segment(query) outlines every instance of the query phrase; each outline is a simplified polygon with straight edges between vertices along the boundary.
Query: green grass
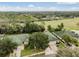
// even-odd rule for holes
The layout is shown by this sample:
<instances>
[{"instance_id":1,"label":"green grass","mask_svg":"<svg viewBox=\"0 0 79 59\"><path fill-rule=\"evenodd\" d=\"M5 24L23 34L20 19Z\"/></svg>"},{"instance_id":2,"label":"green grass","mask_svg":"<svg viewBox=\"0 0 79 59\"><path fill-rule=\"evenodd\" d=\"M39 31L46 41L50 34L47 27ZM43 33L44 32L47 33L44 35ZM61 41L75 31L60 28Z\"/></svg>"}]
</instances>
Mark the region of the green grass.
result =
<instances>
[{"instance_id":1,"label":"green grass","mask_svg":"<svg viewBox=\"0 0 79 59\"><path fill-rule=\"evenodd\" d=\"M30 55L36 53L44 51L42 50L37 50L26 48L23 50L22 49L21 56L25 56Z\"/></svg>"},{"instance_id":2,"label":"green grass","mask_svg":"<svg viewBox=\"0 0 79 59\"><path fill-rule=\"evenodd\" d=\"M43 21L45 24L46 29L48 25L50 25L55 28L56 28L58 24L63 23L65 28L65 29L70 30L79 30L79 26L76 24L79 23L79 18L75 18L73 19L66 19L60 20L48 21ZM43 22L38 22L36 23L41 24Z\"/></svg>"}]
</instances>

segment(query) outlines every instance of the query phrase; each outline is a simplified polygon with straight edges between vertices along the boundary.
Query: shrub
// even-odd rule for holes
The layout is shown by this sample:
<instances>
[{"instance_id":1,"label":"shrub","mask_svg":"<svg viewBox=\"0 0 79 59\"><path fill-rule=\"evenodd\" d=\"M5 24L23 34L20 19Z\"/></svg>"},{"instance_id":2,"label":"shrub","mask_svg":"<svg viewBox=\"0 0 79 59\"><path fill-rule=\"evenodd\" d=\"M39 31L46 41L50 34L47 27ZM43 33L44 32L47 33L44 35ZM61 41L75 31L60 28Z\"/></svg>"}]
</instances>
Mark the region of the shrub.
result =
<instances>
[{"instance_id":1,"label":"shrub","mask_svg":"<svg viewBox=\"0 0 79 59\"><path fill-rule=\"evenodd\" d=\"M48 45L49 42L48 37L47 35L41 32L38 32L31 34L29 39L29 43L28 46L32 49L45 49Z\"/></svg>"},{"instance_id":2,"label":"shrub","mask_svg":"<svg viewBox=\"0 0 79 59\"><path fill-rule=\"evenodd\" d=\"M55 29L50 26L52 25L48 25L48 31L51 32L55 31Z\"/></svg>"},{"instance_id":3,"label":"shrub","mask_svg":"<svg viewBox=\"0 0 79 59\"><path fill-rule=\"evenodd\" d=\"M52 28L49 24L48 27L48 31L52 32L57 31L62 31L64 27L64 24L62 22L61 24L56 27L58 28Z\"/></svg>"},{"instance_id":4,"label":"shrub","mask_svg":"<svg viewBox=\"0 0 79 59\"><path fill-rule=\"evenodd\" d=\"M0 34L4 34L6 32L6 28L4 27L0 27Z\"/></svg>"},{"instance_id":5,"label":"shrub","mask_svg":"<svg viewBox=\"0 0 79 59\"><path fill-rule=\"evenodd\" d=\"M69 45L74 44L75 46L79 46L79 43L77 39L75 39L72 37L66 34L64 35L63 35L62 39Z\"/></svg>"},{"instance_id":6,"label":"shrub","mask_svg":"<svg viewBox=\"0 0 79 59\"><path fill-rule=\"evenodd\" d=\"M64 24L62 23L59 25L58 26L55 30L56 31L62 31L64 27Z\"/></svg>"},{"instance_id":7,"label":"shrub","mask_svg":"<svg viewBox=\"0 0 79 59\"><path fill-rule=\"evenodd\" d=\"M66 46L63 42L59 41L57 44L57 47L60 48L65 48Z\"/></svg>"},{"instance_id":8,"label":"shrub","mask_svg":"<svg viewBox=\"0 0 79 59\"><path fill-rule=\"evenodd\" d=\"M79 43L77 39L75 39L71 42L76 46L79 46Z\"/></svg>"}]
</instances>

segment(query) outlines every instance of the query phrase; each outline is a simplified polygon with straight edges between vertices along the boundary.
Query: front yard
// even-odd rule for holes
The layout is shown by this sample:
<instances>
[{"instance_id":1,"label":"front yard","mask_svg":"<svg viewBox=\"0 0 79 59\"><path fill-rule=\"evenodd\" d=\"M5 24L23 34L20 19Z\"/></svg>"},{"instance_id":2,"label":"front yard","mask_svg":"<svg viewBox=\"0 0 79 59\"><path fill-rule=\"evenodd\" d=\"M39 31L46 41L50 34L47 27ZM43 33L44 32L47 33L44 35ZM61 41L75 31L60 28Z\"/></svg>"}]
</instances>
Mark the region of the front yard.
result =
<instances>
[{"instance_id":1,"label":"front yard","mask_svg":"<svg viewBox=\"0 0 79 59\"><path fill-rule=\"evenodd\" d=\"M23 50L22 49L21 56L27 56L40 52L44 51L42 50L37 50L26 48Z\"/></svg>"}]
</instances>

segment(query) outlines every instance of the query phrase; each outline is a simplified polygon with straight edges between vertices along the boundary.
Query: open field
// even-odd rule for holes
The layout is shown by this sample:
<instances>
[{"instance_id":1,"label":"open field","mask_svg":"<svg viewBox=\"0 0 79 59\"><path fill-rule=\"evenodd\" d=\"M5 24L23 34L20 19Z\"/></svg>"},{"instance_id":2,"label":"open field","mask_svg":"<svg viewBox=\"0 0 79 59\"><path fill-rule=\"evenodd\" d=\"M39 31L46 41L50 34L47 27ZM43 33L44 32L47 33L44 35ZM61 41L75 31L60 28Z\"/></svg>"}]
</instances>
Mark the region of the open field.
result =
<instances>
[{"instance_id":1,"label":"open field","mask_svg":"<svg viewBox=\"0 0 79 59\"><path fill-rule=\"evenodd\" d=\"M79 25L77 25L79 22L79 18L75 18L73 19L69 19L59 20L49 21L37 22L39 24L43 23L46 28L49 24L50 25L55 28L55 26L56 28L58 24L63 23L65 28L65 29L70 30L79 30Z\"/></svg>"}]
</instances>

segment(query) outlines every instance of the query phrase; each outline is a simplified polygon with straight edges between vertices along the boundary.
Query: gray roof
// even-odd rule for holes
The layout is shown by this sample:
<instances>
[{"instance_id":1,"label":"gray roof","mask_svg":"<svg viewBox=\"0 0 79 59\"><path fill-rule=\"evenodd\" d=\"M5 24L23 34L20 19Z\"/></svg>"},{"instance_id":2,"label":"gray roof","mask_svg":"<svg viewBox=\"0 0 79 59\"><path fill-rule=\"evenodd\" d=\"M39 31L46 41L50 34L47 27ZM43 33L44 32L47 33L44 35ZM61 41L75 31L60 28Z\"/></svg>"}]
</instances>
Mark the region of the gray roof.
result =
<instances>
[{"instance_id":1,"label":"gray roof","mask_svg":"<svg viewBox=\"0 0 79 59\"><path fill-rule=\"evenodd\" d=\"M8 37L12 39L12 41L17 43L18 44L24 44L22 43L26 41L27 43L28 41L29 35L27 34L20 34L16 35L9 35Z\"/></svg>"},{"instance_id":2,"label":"gray roof","mask_svg":"<svg viewBox=\"0 0 79 59\"><path fill-rule=\"evenodd\" d=\"M53 34L48 31L43 32L47 35L48 35L49 40L52 41L56 41L58 39L53 35L51 35Z\"/></svg>"},{"instance_id":3,"label":"gray roof","mask_svg":"<svg viewBox=\"0 0 79 59\"><path fill-rule=\"evenodd\" d=\"M2 38L6 36L6 37L11 39L12 41L17 43L19 45L24 43L22 42L26 42L24 41L28 42L29 36L29 34L13 34L11 35L0 35L0 38Z\"/></svg>"}]
</instances>

